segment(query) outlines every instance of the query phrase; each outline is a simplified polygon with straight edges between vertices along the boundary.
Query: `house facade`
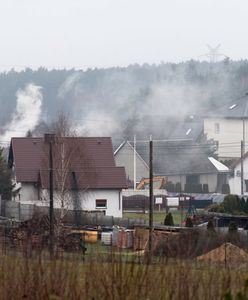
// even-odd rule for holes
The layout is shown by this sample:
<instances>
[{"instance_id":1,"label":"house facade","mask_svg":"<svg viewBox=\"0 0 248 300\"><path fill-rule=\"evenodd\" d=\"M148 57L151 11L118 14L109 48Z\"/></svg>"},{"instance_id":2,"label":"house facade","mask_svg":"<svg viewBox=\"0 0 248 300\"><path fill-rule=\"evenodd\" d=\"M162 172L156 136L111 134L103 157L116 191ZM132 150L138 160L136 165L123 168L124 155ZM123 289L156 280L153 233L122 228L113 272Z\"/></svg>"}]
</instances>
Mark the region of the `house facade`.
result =
<instances>
[{"instance_id":1,"label":"house facade","mask_svg":"<svg viewBox=\"0 0 248 300\"><path fill-rule=\"evenodd\" d=\"M230 193L233 194L241 195L241 161L239 158L232 166L232 172L230 177L229 178ZM246 152L246 153L243 157L243 191L244 195L248 195L248 152Z\"/></svg>"},{"instance_id":2,"label":"house facade","mask_svg":"<svg viewBox=\"0 0 248 300\"><path fill-rule=\"evenodd\" d=\"M219 158L225 159L229 159L236 158L240 157L241 149L241 140L245 140L245 152L247 151L248 141L248 96L241 98L237 103L228 104L219 108L214 111L208 112L204 117L204 132L208 139L212 139L217 142L218 146L217 151Z\"/></svg>"},{"instance_id":3,"label":"house facade","mask_svg":"<svg viewBox=\"0 0 248 300\"><path fill-rule=\"evenodd\" d=\"M104 211L106 215L118 217L122 217L122 189L126 187L126 180L125 169L122 167L117 167L114 160L111 138L92 138L70 137L55 139L53 147L53 159L54 207L69 210L100 211ZM9 153L9 166L12 170L13 174L13 201L17 201L24 204L34 204L38 206L49 206L50 189L49 182L49 167L48 146L43 138L12 138Z\"/></svg>"},{"instance_id":4,"label":"house facade","mask_svg":"<svg viewBox=\"0 0 248 300\"><path fill-rule=\"evenodd\" d=\"M184 142L166 142L154 143L153 152L153 164L154 176L160 176L164 177L166 182L170 182L174 184L180 184L182 192L187 191L190 186L203 185L207 185L210 193L222 192L222 185L227 183L229 171L229 168L210 155L205 148L198 144L186 141ZM134 162L134 148L131 142L126 142L124 148L124 145L118 149L115 153L116 164L120 166L124 166L126 171L127 178L133 178ZM148 165L149 161L149 149L148 144L137 144L136 151L137 152L136 165L140 164L136 171L137 181L141 181L142 178L149 178L149 169Z\"/></svg>"}]
</instances>

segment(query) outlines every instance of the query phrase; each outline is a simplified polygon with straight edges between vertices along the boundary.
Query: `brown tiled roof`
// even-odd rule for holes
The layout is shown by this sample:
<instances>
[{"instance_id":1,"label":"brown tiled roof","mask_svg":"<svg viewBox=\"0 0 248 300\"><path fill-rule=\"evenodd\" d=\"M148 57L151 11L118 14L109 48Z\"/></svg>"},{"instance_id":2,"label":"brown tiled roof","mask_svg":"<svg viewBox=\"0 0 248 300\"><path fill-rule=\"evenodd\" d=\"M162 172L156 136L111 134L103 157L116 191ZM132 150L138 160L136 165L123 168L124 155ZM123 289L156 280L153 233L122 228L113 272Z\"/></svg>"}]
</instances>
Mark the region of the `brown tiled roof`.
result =
<instances>
[{"instance_id":1,"label":"brown tiled roof","mask_svg":"<svg viewBox=\"0 0 248 300\"><path fill-rule=\"evenodd\" d=\"M124 168L115 166L111 138L102 137L98 138L67 137L57 139L53 149L55 185L58 185L61 180L62 176L65 176L65 181L68 188L75 188L75 181L78 189L92 188L96 189L98 188L105 189L103 188L113 189L126 187L126 178ZM14 167L17 182L40 182L43 188L48 188L49 169L48 168L48 147L43 138L12 138L9 156L9 163L10 167Z\"/></svg>"}]
</instances>

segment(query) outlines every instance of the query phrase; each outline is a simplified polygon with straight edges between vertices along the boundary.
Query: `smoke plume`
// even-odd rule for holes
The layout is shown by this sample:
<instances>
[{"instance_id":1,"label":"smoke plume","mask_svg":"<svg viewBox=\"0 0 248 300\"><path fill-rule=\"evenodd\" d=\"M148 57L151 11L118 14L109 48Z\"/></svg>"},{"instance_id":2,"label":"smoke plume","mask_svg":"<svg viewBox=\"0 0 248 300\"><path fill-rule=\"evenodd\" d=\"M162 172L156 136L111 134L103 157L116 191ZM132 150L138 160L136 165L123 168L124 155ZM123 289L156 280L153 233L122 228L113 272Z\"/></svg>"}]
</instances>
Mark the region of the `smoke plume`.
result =
<instances>
[{"instance_id":1,"label":"smoke plume","mask_svg":"<svg viewBox=\"0 0 248 300\"><path fill-rule=\"evenodd\" d=\"M41 114L43 97L41 91L41 87L32 84L28 84L22 91L22 89L18 90L16 94L17 100L16 108L13 114L10 122L4 126L4 132L1 136L1 140L5 141L9 141L12 136L19 137L24 136L29 130L32 131L36 126L39 122Z\"/></svg>"}]
</instances>

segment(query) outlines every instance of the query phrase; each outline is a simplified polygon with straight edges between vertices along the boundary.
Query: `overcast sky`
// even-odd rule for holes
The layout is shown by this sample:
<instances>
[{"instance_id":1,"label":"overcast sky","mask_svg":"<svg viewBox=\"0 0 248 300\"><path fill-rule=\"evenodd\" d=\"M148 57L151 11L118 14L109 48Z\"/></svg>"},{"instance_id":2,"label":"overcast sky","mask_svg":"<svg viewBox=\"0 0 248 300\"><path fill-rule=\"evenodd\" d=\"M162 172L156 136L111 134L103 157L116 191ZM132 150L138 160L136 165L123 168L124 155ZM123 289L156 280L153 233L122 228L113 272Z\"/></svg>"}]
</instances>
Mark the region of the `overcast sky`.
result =
<instances>
[{"instance_id":1,"label":"overcast sky","mask_svg":"<svg viewBox=\"0 0 248 300\"><path fill-rule=\"evenodd\" d=\"M234 60L248 57L248 17L248 2L244 0L0 0L0 66L1 70L19 66L28 67L44 66L51 67L77 67L81 68L94 67L124 66L135 63L142 63L177 62L190 59L202 59L201 55L207 52L206 43L215 46L221 42L221 51Z\"/></svg>"}]
</instances>

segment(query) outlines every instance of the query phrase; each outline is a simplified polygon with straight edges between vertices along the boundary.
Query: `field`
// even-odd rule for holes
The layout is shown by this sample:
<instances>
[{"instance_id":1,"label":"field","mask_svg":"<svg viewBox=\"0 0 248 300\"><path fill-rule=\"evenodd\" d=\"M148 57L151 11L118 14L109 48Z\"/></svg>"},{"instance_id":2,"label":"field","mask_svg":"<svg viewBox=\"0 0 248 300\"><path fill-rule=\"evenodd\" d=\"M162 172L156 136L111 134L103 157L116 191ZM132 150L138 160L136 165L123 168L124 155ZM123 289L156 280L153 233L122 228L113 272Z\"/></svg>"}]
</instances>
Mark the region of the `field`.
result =
<instances>
[{"instance_id":1,"label":"field","mask_svg":"<svg viewBox=\"0 0 248 300\"><path fill-rule=\"evenodd\" d=\"M124 212L123 215L124 218L137 219L142 219L149 220L149 213L137 212ZM181 211L173 211L171 212L173 216L174 224L178 224L179 225L184 220L186 212L185 213L184 211L182 216ZM154 212L153 216L154 220L154 222L163 223L166 213L167 212L164 211L160 212Z\"/></svg>"},{"instance_id":2,"label":"field","mask_svg":"<svg viewBox=\"0 0 248 300\"><path fill-rule=\"evenodd\" d=\"M135 299L166 299L175 300L220 299L245 299L236 297L237 293L246 293L245 281L247 277L247 273L246 269L236 268L229 269L222 266L207 266L198 264L193 261L187 261L173 260L175 261L162 260L155 264L150 265L146 264L131 263L127 263L114 254L109 255L108 260L102 258L96 254L95 259L90 260L83 262L81 257L76 255L50 260L47 258L40 256L32 258L26 258L19 256L2 255L0 259L0 299L49 299L53 300L66 299ZM231 298L232 294L235 298Z\"/></svg>"}]
</instances>

